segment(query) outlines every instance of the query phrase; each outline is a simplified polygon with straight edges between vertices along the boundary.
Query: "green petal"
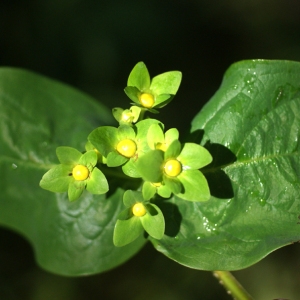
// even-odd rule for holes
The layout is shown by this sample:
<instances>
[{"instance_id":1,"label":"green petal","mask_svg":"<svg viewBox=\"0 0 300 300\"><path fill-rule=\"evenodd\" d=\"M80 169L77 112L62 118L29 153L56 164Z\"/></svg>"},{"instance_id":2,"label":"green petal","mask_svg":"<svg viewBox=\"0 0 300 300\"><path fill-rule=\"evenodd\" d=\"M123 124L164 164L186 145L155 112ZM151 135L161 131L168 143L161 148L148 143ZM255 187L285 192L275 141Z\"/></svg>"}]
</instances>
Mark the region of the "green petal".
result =
<instances>
[{"instance_id":1,"label":"green petal","mask_svg":"<svg viewBox=\"0 0 300 300\"><path fill-rule=\"evenodd\" d=\"M103 127L99 127L92 131L88 137L88 139L95 147L104 157L107 157L110 152L114 151L117 145L118 141L117 132L118 132L117 128L110 126L101 126Z\"/></svg>"},{"instance_id":2,"label":"green petal","mask_svg":"<svg viewBox=\"0 0 300 300\"><path fill-rule=\"evenodd\" d=\"M89 168L94 167L96 165L98 158L97 154L94 150L90 150L83 154L77 163L83 165Z\"/></svg>"},{"instance_id":3,"label":"green petal","mask_svg":"<svg viewBox=\"0 0 300 300\"><path fill-rule=\"evenodd\" d=\"M109 188L107 180L105 176L99 169L95 167L92 172L90 177L87 181L87 185L86 188L90 193L95 194L103 194L107 192L108 192Z\"/></svg>"},{"instance_id":4,"label":"green petal","mask_svg":"<svg viewBox=\"0 0 300 300\"><path fill-rule=\"evenodd\" d=\"M161 239L163 237L165 229L165 222L164 217L161 211L156 205L152 204L146 204L147 212L144 216L140 217L140 220L145 231L152 237L157 239Z\"/></svg>"},{"instance_id":5,"label":"green petal","mask_svg":"<svg viewBox=\"0 0 300 300\"><path fill-rule=\"evenodd\" d=\"M127 220L117 220L114 231L113 238L113 242L115 246L119 247L124 246L132 242L136 239L143 233L144 229L142 225L139 217L134 216Z\"/></svg>"},{"instance_id":6,"label":"green petal","mask_svg":"<svg viewBox=\"0 0 300 300\"><path fill-rule=\"evenodd\" d=\"M139 96L141 93L138 88L131 86L127 86L124 90L124 91L129 98L134 102L139 105L141 105L140 101L139 100Z\"/></svg>"},{"instance_id":7,"label":"green petal","mask_svg":"<svg viewBox=\"0 0 300 300\"><path fill-rule=\"evenodd\" d=\"M125 163L122 167L123 172L128 176L134 178L141 178L141 175L138 170L137 167L135 158L131 158L133 159L129 159L127 163Z\"/></svg>"},{"instance_id":8,"label":"green petal","mask_svg":"<svg viewBox=\"0 0 300 300\"><path fill-rule=\"evenodd\" d=\"M181 142L180 144L179 140L174 140L169 146L166 151L164 156L165 160L169 159L173 159L177 158L181 151Z\"/></svg>"},{"instance_id":9,"label":"green petal","mask_svg":"<svg viewBox=\"0 0 300 300\"><path fill-rule=\"evenodd\" d=\"M119 141L121 141L125 139L129 139L134 140L136 135L134 130L131 126L127 125L122 125L118 127L118 137Z\"/></svg>"},{"instance_id":10,"label":"green petal","mask_svg":"<svg viewBox=\"0 0 300 300\"><path fill-rule=\"evenodd\" d=\"M72 172L73 166L67 165L61 165L61 164L52 168L46 173L45 173L40 182L40 186L44 189L48 190L52 192L66 192L68 189L70 182L74 181L75 180L71 174L72 174Z\"/></svg>"},{"instance_id":11,"label":"green petal","mask_svg":"<svg viewBox=\"0 0 300 300\"><path fill-rule=\"evenodd\" d=\"M166 176L164 176L163 180L165 184L174 194L178 194L182 192L183 188L183 186L181 182L178 178L179 176L173 178Z\"/></svg>"},{"instance_id":12,"label":"green petal","mask_svg":"<svg viewBox=\"0 0 300 300\"><path fill-rule=\"evenodd\" d=\"M69 165L78 163L78 161L82 155L82 153L76 149L71 147L62 146L56 148L56 153L59 160L61 164Z\"/></svg>"},{"instance_id":13,"label":"green petal","mask_svg":"<svg viewBox=\"0 0 300 300\"><path fill-rule=\"evenodd\" d=\"M83 192L84 189L86 185L86 180L82 181L77 181L75 180L69 184L68 193L68 197L70 201L73 201L79 198Z\"/></svg>"},{"instance_id":14,"label":"green petal","mask_svg":"<svg viewBox=\"0 0 300 300\"><path fill-rule=\"evenodd\" d=\"M172 193L170 189L169 189L165 184L157 188L157 191L158 195L159 195L164 198L168 198L170 197Z\"/></svg>"},{"instance_id":15,"label":"green petal","mask_svg":"<svg viewBox=\"0 0 300 300\"><path fill-rule=\"evenodd\" d=\"M151 150L140 158L138 159L136 163L137 169L141 175L141 176L145 181L156 182L161 182L162 180L162 167L164 160L164 152L160 150Z\"/></svg>"},{"instance_id":16,"label":"green petal","mask_svg":"<svg viewBox=\"0 0 300 300\"><path fill-rule=\"evenodd\" d=\"M135 204L139 202L144 202L144 200L141 192L129 190L126 190L123 196L123 202L126 207L130 207L130 208Z\"/></svg>"},{"instance_id":17,"label":"green petal","mask_svg":"<svg viewBox=\"0 0 300 300\"><path fill-rule=\"evenodd\" d=\"M134 117L133 119L133 123L136 123L138 120L141 112L141 108L137 106L132 106L130 109Z\"/></svg>"},{"instance_id":18,"label":"green petal","mask_svg":"<svg viewBox=\"0 0 300 300\"><path fill-rule=\"evenodd\" d=\"M117 217L118 220L127 220L134 216L132 212L132 208L130 207L131 208L127 208L121 212L119 214Z\"/></svg>"},{"instance_id":19,"label":"green petal","mask_svg":"<svg viewBox=\"0 0 300 300\"><path fill-rule=\"evenodd\" d=\"M115 167L120 166L127 162L128 160L129 159L124 156L120 155L117 151L113 151L112 153L111 151L107 157L107 161L106 162L108 167Z\"/></svg>"},{"instance_id":20,"label":"green petal","mask_svg":"<svg viewBox=\"0 0 300 300\"><path fill-rule=\"evenodd\" d=\"M122 114L124 110L124 109L117 107L112 109L112 113L115 119L119 122L120 122L122 118Z\"/></svg>"},{"instance_id":21,"label":"green petal","mask_svg":"<svg viewBox=\"0 0 300 300\"><path fill-rule=\"evenodd\" d=\"M150 88L156 95L167 94L175 95L177 92L181 82L182 77L182 73L179 71L169 71L156 76L152 79L151 85Z\"/></svg>"},{"instance_id":22,"label":"green petal","mask_svg":"<svg viewBox=\"0 0 300 300\"><path fill-rule=\"evenodd\" d=\"M156 193L157 188L153 186L150 182L146 181L145 181L143 185L142 190L143 198L146 200L150 200Z\"/></svg>"},{"instance_id":23,"label":"green petal","mask_svg":"<svg viewBox=\"0 0 300 300\"><path fill-rule=\"evenodd\" d=\"M148 132L150 128L153 124L159 124L163 129L164 125L162 123L155 119L146 119L137 123L135 126L137 128L137 132L136 139L138 148L137 150L138 156L139 158L150 150L151 150L148 144L147 137Z\"/></svg>"},{"instance_id":24,"label":"green petal","mask_svg":"<svg viewBox=\"0 0 300 300\"><path fill-rule=\"evenodd\" d=\"M165 141L165 139L163 131L160 125L158 124L152 124L149 129L147 135L147 139L149 147L153 150L155 150L158 143L164 143Z\"/></svg>"},{"instance_id":25,"label":"green petal","mask_svg":"<svg viewBox=\"0 0 300 300\"><path fill-rule=\"evenodd\" d=\"M87 141L85 145L86 152L87 151L94 150L95 148L95 146L89 141Z\"/></svg>"},{"instance_id":26,"label":"green petal","mask_svg":"<svg viewBox=\"0 0 300 300\"><path fill-rule=\"evenodd\" d=\"M208 184L206 179L202 173L198 170L186 170L181 173L177 178L179 179L183 186L183 190L184 192L177 194L177 196L185 200L194 201L206 201L210 199L210 192Z\"/></svg>"},{"instance_id":27,"label":"green petal","mask_svg":"<svg viewBox=\"0 0 300 300\"><path fill-rule=\"evenodd\" d=\"M165 133L165 142L167 145L171 144L174 140L178 140L179 138L179 133L177 129L176 128L172 128L168 130Z\"/></svg>"},{"instance_id":28,"label":"green petal","mask_svg":"<svg viewBox=\"0 0 300 300\"><path fill-rule=\"evenodd\" d=\"M170 102L171 102L174 96L172 95L166 94L162 94L158 96L157 96L155 100L155 103L153 107L157 108L161 108L165 106Z\"/></svg>"},{"instance_id":29,"label":"green petal","mask_svg":"<svg viewBox=\"0 0 300 300\"><path fill-rule=\"evenodd\" d=\"M185 143L180 154L177 158L182 164L184 167L187 166L192 169L198 169L203 167L207 165L212 162L212 157L208 150L201 146L197 144L193 143Z\"/></svg>"},{"instance_id":30,"label":"green petal","mask_svg":"<svg viewBox=\"0 0 300 300\"><path fill-rule=\"evenodd\" d=\"M145 91L145 90L149 89L150 85L150 76L148 70L146 66L143 62L140 62L135 65L130 74L127 82L127 86L131 86L136 87L141 91Z\"/></svg>"}]
</instances>

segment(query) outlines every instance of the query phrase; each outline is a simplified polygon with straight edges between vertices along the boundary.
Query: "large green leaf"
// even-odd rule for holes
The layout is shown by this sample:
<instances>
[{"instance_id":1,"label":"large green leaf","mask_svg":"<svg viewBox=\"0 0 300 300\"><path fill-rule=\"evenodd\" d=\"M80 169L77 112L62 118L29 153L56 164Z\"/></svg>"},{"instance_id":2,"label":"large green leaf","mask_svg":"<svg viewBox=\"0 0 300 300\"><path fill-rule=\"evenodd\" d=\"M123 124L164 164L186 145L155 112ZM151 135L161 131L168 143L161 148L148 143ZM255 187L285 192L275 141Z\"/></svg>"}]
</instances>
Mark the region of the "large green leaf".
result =
<instances>
[{"instance_id":1,"label":"large green leaf","mask_svg":"<svg viewBox=\"0 0 300 300\"><path fill-rule=\"evenodd\" d=\"M0 73L0 162L1 174L0 187L1 191L0 200L0 224L16 231L25 236L33 245L37 260L42 267L52 272L69 276L96 273L109 269L118 265L128 259L141 248L146 240L142 237L126 247L118 248L113 245L113 231L117 216L124 208L121 189L112 189L108 195L91 195L86 192L77 201L69 203L66 193L56 194L39 188L39 182L45 172L52 166L59 163L54 149L59 146L69 146L83 151L89 133L95 128L101 125L106 125L112 122L109 111L90 97L70 87L38 75L22 70L7 68L1 68Z\"/></svg>"},{"instance_id":2,"label":"large green leaf","mask_svg":"<svg viewBox=\"0 0 300 300\"><path fill-rule=\"evenodd\" d=\"M234 270L244 268L253 264L275 249L300 240L300 226L298 217L300 213L300 161L299 157L300 119L300 62L255 60L236 63L225 74L221 87L193 121L192 130L194 136L197 131L203 135L201 143L210 149L214 162L203 170L208 180L212 196L208 202L187 202L175 197L159 204L166 218L166 235L161 241L151 239L156 248L170 258L184 265L194 268L206 270Z\"/></svg>"}]
</instances>

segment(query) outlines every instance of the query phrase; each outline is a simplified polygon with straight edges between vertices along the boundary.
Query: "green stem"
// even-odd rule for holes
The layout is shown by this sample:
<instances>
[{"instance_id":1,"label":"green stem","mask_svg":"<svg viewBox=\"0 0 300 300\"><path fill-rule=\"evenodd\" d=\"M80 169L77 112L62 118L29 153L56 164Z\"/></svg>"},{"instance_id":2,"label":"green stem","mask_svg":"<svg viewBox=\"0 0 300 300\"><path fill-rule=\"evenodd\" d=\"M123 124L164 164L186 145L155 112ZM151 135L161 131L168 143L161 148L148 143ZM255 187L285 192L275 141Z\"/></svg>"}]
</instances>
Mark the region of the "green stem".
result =
<instances>
[{"instance_id":1,"label":"green stem","mask_svg":"<svg viewBox=\"0 0 300 300\"><path fill-rule=\"evenodd\" d=\"M253 299L232 274L228 271L214 271L213 273L214 275L224 287L227 291L233 298L233 299L240 300L253 300Z\"/></svg>"}]
</instances>

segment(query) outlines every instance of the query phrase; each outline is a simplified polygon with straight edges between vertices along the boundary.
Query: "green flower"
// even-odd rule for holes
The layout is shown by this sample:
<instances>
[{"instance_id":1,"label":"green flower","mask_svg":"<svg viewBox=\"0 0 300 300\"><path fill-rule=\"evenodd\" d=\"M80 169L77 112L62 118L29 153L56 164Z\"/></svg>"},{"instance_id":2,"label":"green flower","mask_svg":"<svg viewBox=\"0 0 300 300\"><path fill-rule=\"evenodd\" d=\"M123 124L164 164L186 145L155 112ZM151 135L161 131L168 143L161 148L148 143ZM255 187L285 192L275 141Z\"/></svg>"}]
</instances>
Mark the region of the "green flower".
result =
<instances>
[{"instance_id":1,"label":"green flower","mask_svg":"<svg viewBox=\"0 0 300 300\"><path fill-rule=\"evenodd\" d=\"M153 150L157 149L161 150L165 152L174 140L178 140L179 136L179 132L176 128L172 128L165 132L165 134L164 135L162 127L157 124L153 124L149 129L148 133L147 134L147 139L149 147Z\"/></svg>"},{"instance_id":2,"label":"green flower","mask_svg":"<svg viewBox=\"0 0 300 300\"><path fill-rule=\"evenodd\" d=\"M194 143L186 143L182 145L178 140L174 140L164 153L162 150L154 150L150 151L146 154L138 161L137 168L144 180L153 183L159 182L166 186L172 193L185 200L194 201L207 201L210 197L210 192L206 179L199 169L209 164L212 160L210 153L203 147ZM153 188L150 192L149 185L143 185L143 193L147 199L152 192L153 195Z\"/></svg>"},{"instance_id":3,"label":"green flower","mask_svg":"<svg viewBox=\"0 0 300 300\"><path fill-rule=\"evenodd\" d=\"M142 193L145 200L149 200L156 194L157 194L164 198L168 198L171 196L172 192L169 187L164 184L164 182L154 182L144 181L144 183L142 187Z\"/></svg>"},{"instance_id":4,"label":"green flower","mask_svg":"<svg viewBox=\"0 0 300 300\"><path fill-rule=\"evenodd\" d=\"M179 134L178 130L176 128L172 128L167 131L163 133L162 127L157 124L153 124L149 129L147 136L147 140L149 147L153 150L157 149L165 152L174 140L178 140ZM142 188L142 192L144 197L144 199L148 200L152 198L156 193L164 198L169 198L172 193L168 186L165 185L164 182L153 182L145 181Z\"/></svg>"},{"instance_id":5,"label":"green flower","mask_svg":"<svg viewBox=\"0 0 300 300\"><path fill-rule=\"evenodd\" d=\"M136 105L141 107L154 113L159 112L153 108L161 108L170 102L177 92L180 85L182 76L181 72L177 71L172 71L163 73L155 77L150 80L150 76L146 66L143 62L138 62L135 66L131 72L128 79L127 86L124 91L127 95Z\"/></svg>"},{"instance_id":6,"label":"green flower","mask_svg":"<svg viewBox=\"0 0 300 300\"><path fill-rule=\"evenodd\" d=\"M163 237L165 229L165 223L163 215L160 209L154 204L144 200L141 192L127 190L124 194L123 198L123 202L126 208L126 209L119 214L118 219L115 226L113 238L114 245L120 247L126 245L130 243L136 239L145 231L152 237L156 239L160 239Z\"/></svg>"},{"instance_id":7,"label":"green flower","mask_svg":"<svg viewBox=\"0 0 300 300\"><path fill-rule=\"evenodd\" d=\"M112 112L114 117L118 121L120 125L131 125L132 123L136 123L138 120L141 112L141 108L137 106L133 106L128 109L124 110L121 108L113 108Z\"/></svg>"},{"instance_id":8,"label":"green flower","mask_svg":"<svg viewBox=\"0 0 300 300\"><path fill-rule=\"evenodd\" d=\"M106 162L108 167L114 167L121 166L124 173L130 177L139 178L141 177L136 168L136 163L140 157L150 150L147 141L147 133L151 124L160 124L163 126L160 122L154 119L147 119L137 123L135 126L121 125L118 128L110 126L103 126L96 129L89 135L88 139L96 148L96 149L106 157Z\"/></svg>"},{"instance_id":9,"label":"green flower","mask_svg":"<svg viewBox=\"0 0 300 300\"><path fill-rule=\"evenodd\" d=\"M53 167L43 176L40 182L40 186L45 189L54 192L68 192L68 197L71 202L79 198L85 188L92 194L105 194L108 190L108 183L103 173L96 167L97 161L97 155L94 149L83 154L74 148L68 147L57 147L56 152L57 156L61 164Z\"/></svg>"}]
</instances>

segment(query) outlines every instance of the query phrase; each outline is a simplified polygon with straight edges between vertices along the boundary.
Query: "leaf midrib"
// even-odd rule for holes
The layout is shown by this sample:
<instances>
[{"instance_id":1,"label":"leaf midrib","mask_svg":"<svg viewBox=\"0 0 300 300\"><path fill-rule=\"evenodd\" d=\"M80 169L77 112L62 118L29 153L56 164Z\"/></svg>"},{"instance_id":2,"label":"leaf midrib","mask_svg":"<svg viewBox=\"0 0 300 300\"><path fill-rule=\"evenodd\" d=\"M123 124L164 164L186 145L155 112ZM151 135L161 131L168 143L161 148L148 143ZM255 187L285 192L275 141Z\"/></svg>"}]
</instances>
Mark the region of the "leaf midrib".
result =
<instances>
[{"instance_id":1,"label":"leaf midrib","mask_svg":"<svg viewBox=\"0 0 300 300\"><path fill-rule=\"evenodd\" d=\"M220 166L209 168L205 168L205 170L201 170L203 174L208 173L213 173L219 170L230 169L235 168L246 165L247 164L256 163L262 161L278 158L286 157L291 156L295 156L300 155L300 154L297 150L296 152L281 154L277 154L260 157L256 157L251 159L237 161L229 164L225 164Z\"/></svg>"}]
</instances>

